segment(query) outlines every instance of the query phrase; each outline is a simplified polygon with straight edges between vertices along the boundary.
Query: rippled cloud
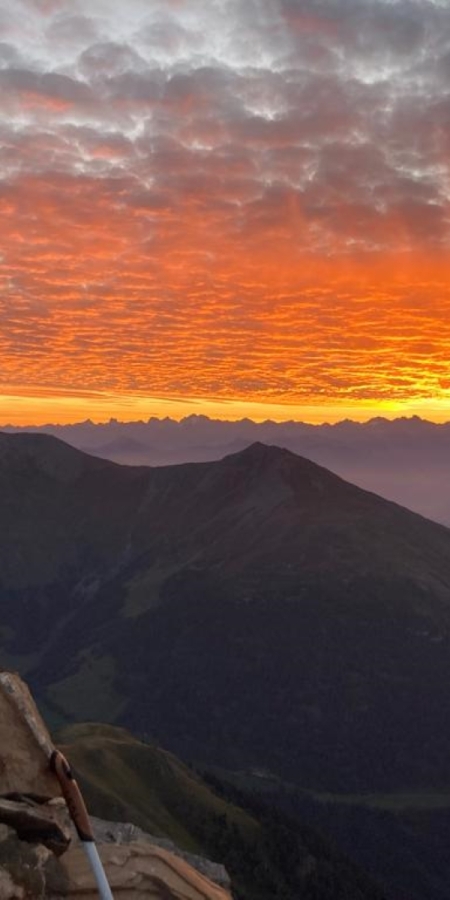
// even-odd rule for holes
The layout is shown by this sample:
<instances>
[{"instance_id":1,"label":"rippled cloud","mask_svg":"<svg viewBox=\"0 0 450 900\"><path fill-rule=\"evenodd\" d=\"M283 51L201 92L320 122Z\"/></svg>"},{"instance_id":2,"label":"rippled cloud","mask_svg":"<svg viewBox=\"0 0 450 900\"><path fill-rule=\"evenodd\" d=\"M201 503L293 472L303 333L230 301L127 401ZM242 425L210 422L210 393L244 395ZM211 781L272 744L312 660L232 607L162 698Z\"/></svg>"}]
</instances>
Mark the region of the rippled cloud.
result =
<instances>
[{"instance_id":1,"label":"rippled cloud","mask_svg":"<svg viewBox=\"0 0 450 900\"><path fill-rule=\"evenodd\" d=\"M450 11L445 3L428 0L229 0L131 0L122 8L103 0L4 0L0 14L0 209L2 219L0 341L3 385L205 396L248 398L292 403L373 399L383 401L447 395L450 339L448 278L450 170Z\"/></svg>"}]
</instances>

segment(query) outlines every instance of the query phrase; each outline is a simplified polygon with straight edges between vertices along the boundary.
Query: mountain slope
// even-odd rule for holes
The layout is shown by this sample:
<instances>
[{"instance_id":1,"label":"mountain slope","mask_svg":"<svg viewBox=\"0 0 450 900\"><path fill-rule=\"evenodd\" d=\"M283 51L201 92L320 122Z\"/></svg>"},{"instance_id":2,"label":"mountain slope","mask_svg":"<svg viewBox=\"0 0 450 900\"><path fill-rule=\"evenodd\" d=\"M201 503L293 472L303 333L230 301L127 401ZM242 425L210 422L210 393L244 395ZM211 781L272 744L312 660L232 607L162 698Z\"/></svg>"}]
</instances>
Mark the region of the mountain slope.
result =
<instances>
[{"instance_id":1,"label":"mountain slope","mask_svg":"<svg viewBox=\"0 0 450 900\"><path fill-rule=\"evenodd\" d=\"M364 872L353 864L319 833L282 814L258 804L253 808L244 801L230 801L172 755L159 748L138 741L122 729L93 724L70 727L63 733L64 751L75 767L91 812L106 818L136 823L156 836L168 837L185 851L203 854L226 865L238 900L296 900L300 896L314 900L343 900L350 896L355 900L382 900L382 892Z\"/></svg>"},{"instance_id":2,"label":"mountain slope","mask_svg":"<svg viewBox=\"0 0 450 900\"><path fill-rule=\"evenodd\" d=\"M315 461L348 480L443 524L450 525L450 484L449 479L450 423L433 423L422 420L416 416L391 420L376 418L364 423L342 421L335 424L314 425L293 421L276 423L272 421L257 423L244 419L236 422L213 420L193 414L180 421L151 419L146 422L119 422L115 420L95 426L91 421L65 426L36 426L33 430L49 433L88 453L130 465L165 465L218 459L258 441L283 447ZM10 427L11 431L24 430Z\"/></svg>"},{"instance_id":3,"label":"mountain slope","mask_svg":"<svg viewBox=\"0 0 450 900\"><path fill-rule=\"evenodd\" d=\"M89 457L43 435L0 435L0 487L5 500L0 511L0 584L2 660L25 671L44 704L59 717L105 719L130 726L142 735L154 737L182 756L236 768L265 767L292 781L325 790L384 790L447 784L450 729L445 715L450 668L450 531L346 483L318 466L287 451L256 444L219 462L152 469L122 467Z\"/></svg>"}]
</instances>

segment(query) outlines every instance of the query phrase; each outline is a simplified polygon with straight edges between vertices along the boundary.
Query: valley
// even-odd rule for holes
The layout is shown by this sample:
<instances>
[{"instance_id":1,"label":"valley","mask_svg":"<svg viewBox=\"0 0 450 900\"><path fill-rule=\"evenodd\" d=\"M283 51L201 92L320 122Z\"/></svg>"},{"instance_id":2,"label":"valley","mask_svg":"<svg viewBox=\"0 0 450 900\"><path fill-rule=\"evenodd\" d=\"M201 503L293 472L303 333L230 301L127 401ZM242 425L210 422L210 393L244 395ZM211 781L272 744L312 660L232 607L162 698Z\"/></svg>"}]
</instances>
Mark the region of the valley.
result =
<instances>
[{"instance_id":1,"label":"valley","mask_svg":"<svg viewBox=\"0 0 450 900\"><path fill-rule=\"evenodd\" d=\"M440 885L432 886L430 858L440 870L439 822L448 816L450 731L447 688L450 677L450 530L348 483L314 463L283 449L256 444L218 461L154 468L121 466L82 453L47 435L0 434L0 606L2 613L0 660L3 667L16 667L28 680L53 730L87 720L125 727L141 741L159 744L203 772L260 772L292 788L272 791L271 801L280 811L316 825L374 877L387 877L376 848L390 834L394 848L410 833L416 860L423 845L426 888L413 895L416 900L441 900ZM365 833L365 854L358 851L357 835ZM245 778L245 791L255 792L255 779ZM403 849L392 863L402 872Z\"/></svg>"}]
</instances>

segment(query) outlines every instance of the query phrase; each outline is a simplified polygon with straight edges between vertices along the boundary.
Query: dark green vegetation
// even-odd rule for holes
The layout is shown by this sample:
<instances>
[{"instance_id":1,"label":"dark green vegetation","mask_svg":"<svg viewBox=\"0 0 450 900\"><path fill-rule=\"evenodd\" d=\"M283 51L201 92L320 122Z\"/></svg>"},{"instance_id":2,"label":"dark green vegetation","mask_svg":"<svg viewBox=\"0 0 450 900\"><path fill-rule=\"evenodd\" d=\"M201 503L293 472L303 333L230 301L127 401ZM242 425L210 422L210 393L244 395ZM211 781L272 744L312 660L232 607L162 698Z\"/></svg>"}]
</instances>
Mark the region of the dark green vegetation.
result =
<instances>
[{"instance_id":1,"label":"dark green vegetation","mask_svg":"<svg viewBox=\"0 0 450 900\"><path fill-rule=\"evenodd\" d=\"M280 779L247 773L233 773L222 771L212 774L204 773L208 783L216 784L216 774L221 788L226 790L229 798L256 795L266 804L286 813L290 819L307 823L335 840L341 851L347 852L355 862L375 878L389 900L447 900L450 881L450 859L448 851L448 837L450 830L450 796L442 793L423 793L375 795L323 794L301 789L291 784L283 783Z\"/></svg>"},{"instance_id":2,"label":"dark green vegetation","mask_svg":"<svg viewBox=\"0 0 450 900\"><path fill-rule=\"evenodd\" d=\"M320 794L449 792L450 728L448 690L450 683L450 531L344 482L318 466L286 451L256 445L218 462L152 469L123 467L89 457L47 436L0 434L0 665L16 667L27 677L43 709L54 723L90 719L126 725L143 738L156 740L188 760L230 769L270 771L284 781ZM438 895L422 891L422 900Z\"/></svg>"},{"instance_id":3,"label":"dark green vegetation","mask_svg":"<svg viewBox=\"0 0 450 900\"><path fill-rule=\"evenodd\" d=\"M76 770L91 811L102 817L119 821L132 821L156 836L170 837L181 848L224 863L231 877L235 896L241 900L329 900L382 900L382 893L365 873L352 863L319 833L281 812L262 804L256 797L244 796L216 778L213 785L208 784L171 754L133 739L126 731L108 726L85 725L69 727L61 736L67 754Z\"/></svg>"}]
</instances>

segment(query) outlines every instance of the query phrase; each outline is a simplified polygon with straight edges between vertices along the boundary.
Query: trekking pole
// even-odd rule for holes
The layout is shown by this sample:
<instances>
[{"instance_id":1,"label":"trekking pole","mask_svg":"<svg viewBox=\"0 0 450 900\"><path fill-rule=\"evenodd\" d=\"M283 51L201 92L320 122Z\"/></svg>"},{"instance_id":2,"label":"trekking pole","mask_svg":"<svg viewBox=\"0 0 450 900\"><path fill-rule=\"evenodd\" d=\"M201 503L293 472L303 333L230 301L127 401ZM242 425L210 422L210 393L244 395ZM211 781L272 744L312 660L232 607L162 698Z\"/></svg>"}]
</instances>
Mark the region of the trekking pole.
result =
<instances>
[{"instance_id":1,"label":"trekking pole","mask_svg":"<svg viewBox=\"0 0 450 900\"><path fill-rule=\"evenodd\" d=\"M95 878L100 896L104 900L113 900L113 896L96 846L92 829L85 803L79 787L67 760L59 750L53 749L50 759L50 766L58 780L72 820L89 861Z\"/></svg>"},{"instance_id":2,"label":"trekking pole","mask_svg":"<svg viewBox=\"0 0 450 900\"><path fill-rule=\"evenodd\" d=\"M101 900L114 900L95 842L92 828L82 794L68 762L61 752L54 747L47 730L27 687L16 673L0 672L0 685L6 695L47 760L50 768L58 781L70 815L91 867Z\"/></svg>"}]
</instances>

